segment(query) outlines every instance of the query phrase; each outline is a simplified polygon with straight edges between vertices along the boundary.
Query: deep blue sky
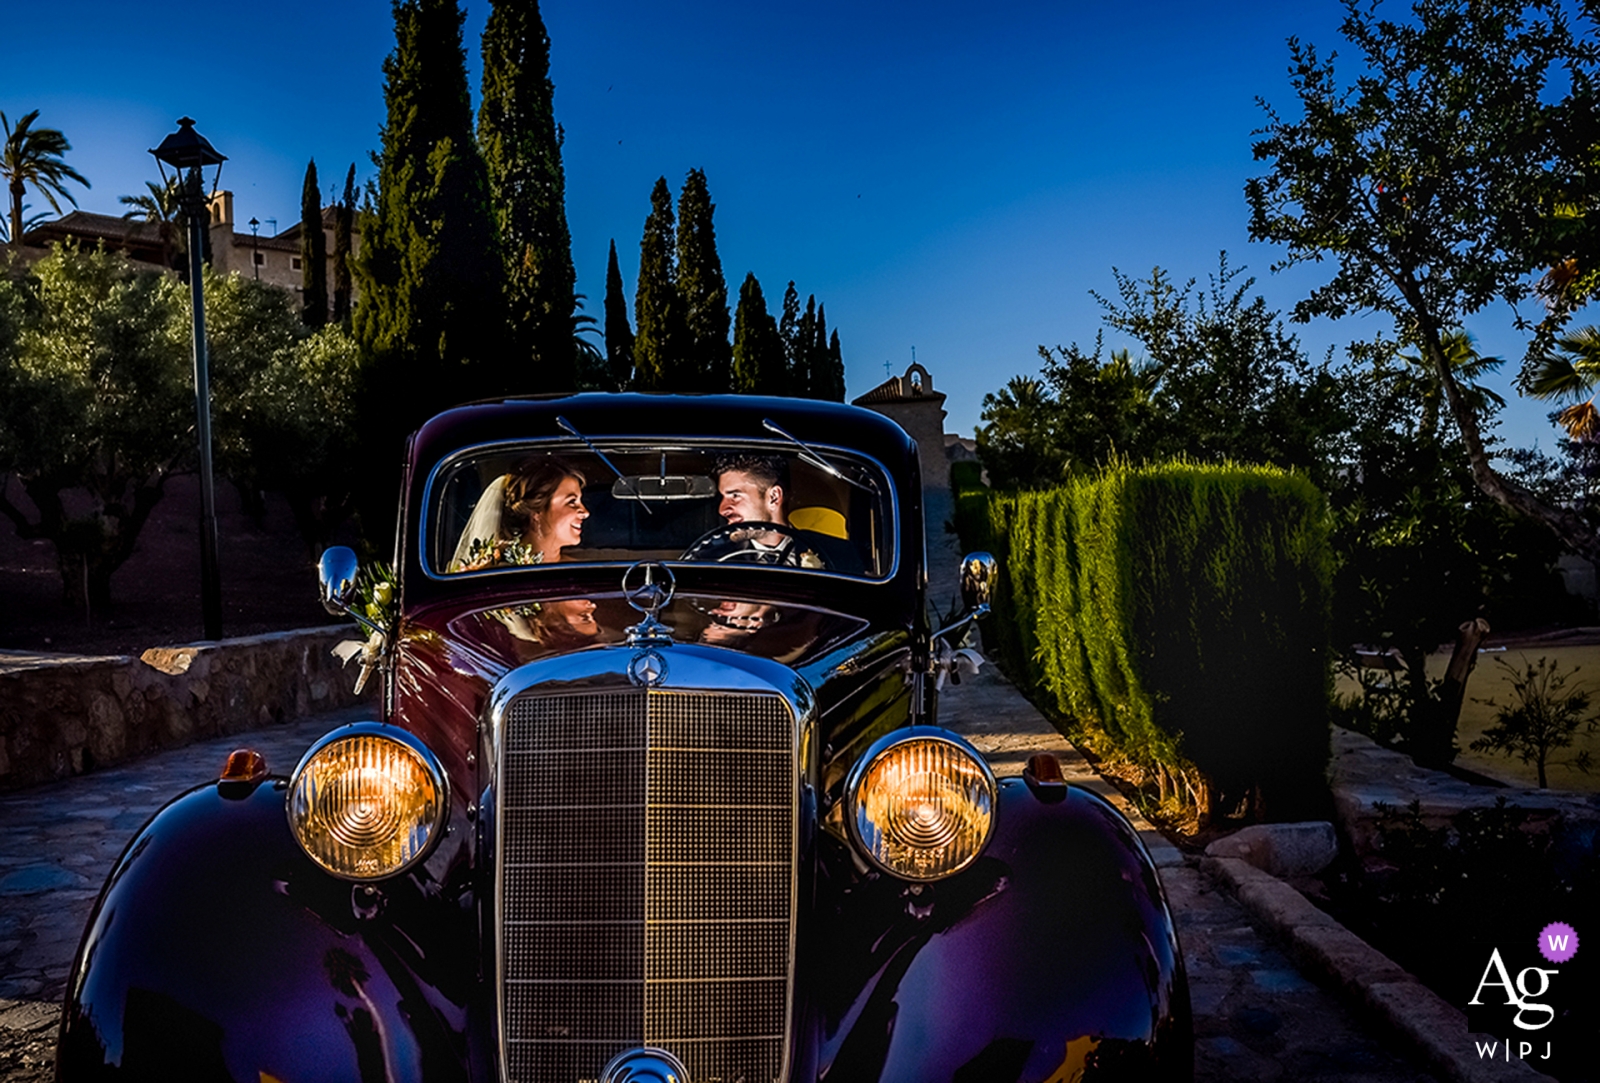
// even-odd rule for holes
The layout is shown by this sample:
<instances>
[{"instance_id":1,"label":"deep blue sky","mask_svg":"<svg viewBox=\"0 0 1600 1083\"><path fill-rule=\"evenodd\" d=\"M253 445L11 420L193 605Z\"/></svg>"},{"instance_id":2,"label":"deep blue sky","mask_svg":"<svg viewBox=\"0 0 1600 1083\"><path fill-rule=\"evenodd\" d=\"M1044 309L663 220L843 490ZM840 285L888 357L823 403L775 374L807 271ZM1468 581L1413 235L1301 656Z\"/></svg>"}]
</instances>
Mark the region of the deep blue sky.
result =
<instances>
[{"instance_id":1,"label":"deep blue sky","mask_svg":"<svg viewBox=\"0 0 1600 1083\"><path fill-rule=\"evenodd\" d=\"M558 118L566 130L567 203L581 290L599 317L608 241L615 238L630 296L651 184L663 174L676 188L691 167L707 171L730 294L754 270L775 310L787 280L820 299L841 336L851 397L918 358L949 397L949 428L971 434L983 396L1017 373L1038 371L1037 345L1092 341L1099 312L1088 290L1112 291L1112 266L1142 276L1155 266L1202 280L1224 249L1256 275L1271 304L1286 310L1318 276L1312 270L1271 276L1272 250L1247 243L1243 182L1254 173L1250 134L1263 118L1255 96L1288 107L1287 36L1334 48L1342 9L1332 0L1293 3L998 3L979 13L970 3L646 3L639 0L545 0ZM352 161L365 180L383 116L381 61L394 42L387 0L281 1L262 5L171 3L141 10L107 0L60 0L50 5L14 5L5 22L12 48L0 70L0 107L13 119L33 108L74 143L68 160L92 181L79 206L112 214L156 172L148 153L185 113L229 158L221 180L236 193L236 218L294 224L306 159L314 157L330 194ZM1502 433L1518 444L1553 442L1544 404L1514 403ZM1315 352L1377 331L1375 318L1302 328L1302 341ZM1486 352L1521 355L1502 313L1471 324ZM468 0L465 40L474 94L486 0Z\"/></svg>"}]
</instances>

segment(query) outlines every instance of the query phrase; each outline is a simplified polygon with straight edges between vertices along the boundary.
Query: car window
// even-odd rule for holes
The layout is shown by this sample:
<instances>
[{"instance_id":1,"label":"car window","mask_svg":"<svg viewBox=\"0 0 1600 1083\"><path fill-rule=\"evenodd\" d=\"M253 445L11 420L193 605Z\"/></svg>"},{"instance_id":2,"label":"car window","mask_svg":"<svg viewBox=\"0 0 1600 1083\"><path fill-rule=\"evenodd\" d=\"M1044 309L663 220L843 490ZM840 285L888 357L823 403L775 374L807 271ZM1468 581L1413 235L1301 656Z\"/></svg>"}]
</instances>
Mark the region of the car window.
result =
<instances>
[{"instance_id":1,"label":"car window","mask_svg":"<svg viewBox=\"0 0 1600 1083\"><path fill-rule=\"evenodd\" d=\"M685 561L781 567L866 578L883 578L893 569L893 525L889 481L876 464L835 448L803 453L789 445L684 444L671 447L597 443L594 447L551 444L498 447L459 456L440 466L430 487L423 542L427 563L435 575L460 575L563 562Z\"/></svg>"}]
</instances>

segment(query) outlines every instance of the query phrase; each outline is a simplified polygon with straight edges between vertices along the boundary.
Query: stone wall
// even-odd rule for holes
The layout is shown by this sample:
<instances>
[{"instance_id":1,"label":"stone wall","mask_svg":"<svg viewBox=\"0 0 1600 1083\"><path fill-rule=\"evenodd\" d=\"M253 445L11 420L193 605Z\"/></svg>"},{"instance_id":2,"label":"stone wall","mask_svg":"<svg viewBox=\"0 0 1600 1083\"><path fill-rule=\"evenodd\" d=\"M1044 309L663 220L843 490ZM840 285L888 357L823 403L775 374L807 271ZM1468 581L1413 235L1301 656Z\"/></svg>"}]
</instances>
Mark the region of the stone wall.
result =
<instances>
[{"instance_id":1,"label":"stone wall","mask_svg":"<svg viewBox=\"0 0 1600 1083\"><path fill-rule=\"evenodd\" d=\"M1525 830L1546 830L1558 820L1567 826L1564 843L1579 850L1562 858L1578 860L1600 849L1600 794L1476 785L1443 772L1420 768L1406 755L1379 746L1365 736L1333 726L1329 776L1338 823L1358 858L1364 861L1379 854L1379 805L1402 810L1417 802L1424 826L1438 829L1466 810L1493 807L1498 799L1531 812Z\"/></svg>"},{"instance_id":2,"label":"stone wall","mask_svg":"<svg viewBox=\"0 0 1600 1083\"><path fill-rule=\"evenodd\" d=\"M284 632L176 647L152 648L139 657L62 658L37 655L0 660L0 791L20 789L126 761L155 750L180 746L196 740L241 733L316 713L367 703L377 710L376 681L361 698L353 694L355 667L346 670L330 652L335 643L356 636L353 628L333 627Z\"/></svg>"}]
</instances>

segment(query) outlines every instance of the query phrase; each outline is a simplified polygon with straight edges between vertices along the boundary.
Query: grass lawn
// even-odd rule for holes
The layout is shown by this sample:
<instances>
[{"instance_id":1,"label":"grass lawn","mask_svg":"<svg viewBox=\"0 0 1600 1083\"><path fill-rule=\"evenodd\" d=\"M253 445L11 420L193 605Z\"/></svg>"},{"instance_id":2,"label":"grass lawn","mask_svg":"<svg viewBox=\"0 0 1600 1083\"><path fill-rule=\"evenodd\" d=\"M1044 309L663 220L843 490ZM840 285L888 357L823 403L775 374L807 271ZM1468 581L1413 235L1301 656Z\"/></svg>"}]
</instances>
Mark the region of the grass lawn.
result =
<instances>
[{"instance_id":1,"label":"grass lawn","mask_svg":"<svg viewBox=\"0 0 1600 1083\"><path fill-rule=\"evenodd\" d=\"M1567 689L1584 688L1590 692L1594 710L1600 710L1600 644L1533 644L1492 647L1479 652L1477 664L1467 683L1466 698L1459 720L1457 742L1462 751L1455 762L1460 766L1514 785L1532 788L1537 786L1536 768L1514 757L1470 751L1469 744L1493 723L1497 708L1479 701L1490 699L1503 706L1515 703L1508 672L1496 660L1504 660L1521 673L1528 663L1543 657L1555 659L1564 673L1578 665L1578 672L1569 679ZM1547 766L1547 778L1551 789L1592 792L1600 791L1600 734L1578 735L1571 748L1558 751ZM1561 762L1587 748L1597 763L1591 774L1585 774ZM1446 649L1428 657L1428 673L1431 678L1442 678L1451 653ZM1336 692L1342 696L1358 692L1355 680L1340 674L1336 680Z\"/></svg>"}]
</instances>

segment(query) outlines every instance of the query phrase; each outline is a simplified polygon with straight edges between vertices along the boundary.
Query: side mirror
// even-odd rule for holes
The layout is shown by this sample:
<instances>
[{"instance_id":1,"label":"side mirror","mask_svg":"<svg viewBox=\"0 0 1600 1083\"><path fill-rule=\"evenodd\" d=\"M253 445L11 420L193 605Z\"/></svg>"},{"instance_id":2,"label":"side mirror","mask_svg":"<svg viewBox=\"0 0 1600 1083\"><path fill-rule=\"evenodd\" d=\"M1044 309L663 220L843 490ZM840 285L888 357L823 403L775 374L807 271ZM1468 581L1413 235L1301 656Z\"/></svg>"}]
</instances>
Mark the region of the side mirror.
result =
<instances>
[{"instance_id":1,"label":"side mirror","mask_svg":"<svg viewBox=\"0 0 1600 1083\"><path fill-rule=\"evenodd\" d=\"M319 561L319 594L321 602L329 613L338 616L348 616L356 598L356 584L360 563L354 551L346 546L333 546L324 551Z\"/></svg>"},{"instance_id":2,"label":"side mirror","mask_svg":"<svg viewBox=\"0 0 1600 1083\"><path fill-rule=\"evenodd\" d=\"M974 552L966 555L960 563L960 586L964 610L960 617L934 634L934 640L949 637L975 620L989 614L998 572L998 563L988 552Z\"/></svg>"},{"instance_id":3,"label":"side mirror","mask_svg":"<svg viewBox=\"0 0 1600 1083\"><path fill-rule=\"evenodd\" d=\"M960 587L964 608L976 616L986 615L989 611L998 574L998 563L989 553L980 551L967 554L960 563Z\"/></svg>"}]
</instances>

